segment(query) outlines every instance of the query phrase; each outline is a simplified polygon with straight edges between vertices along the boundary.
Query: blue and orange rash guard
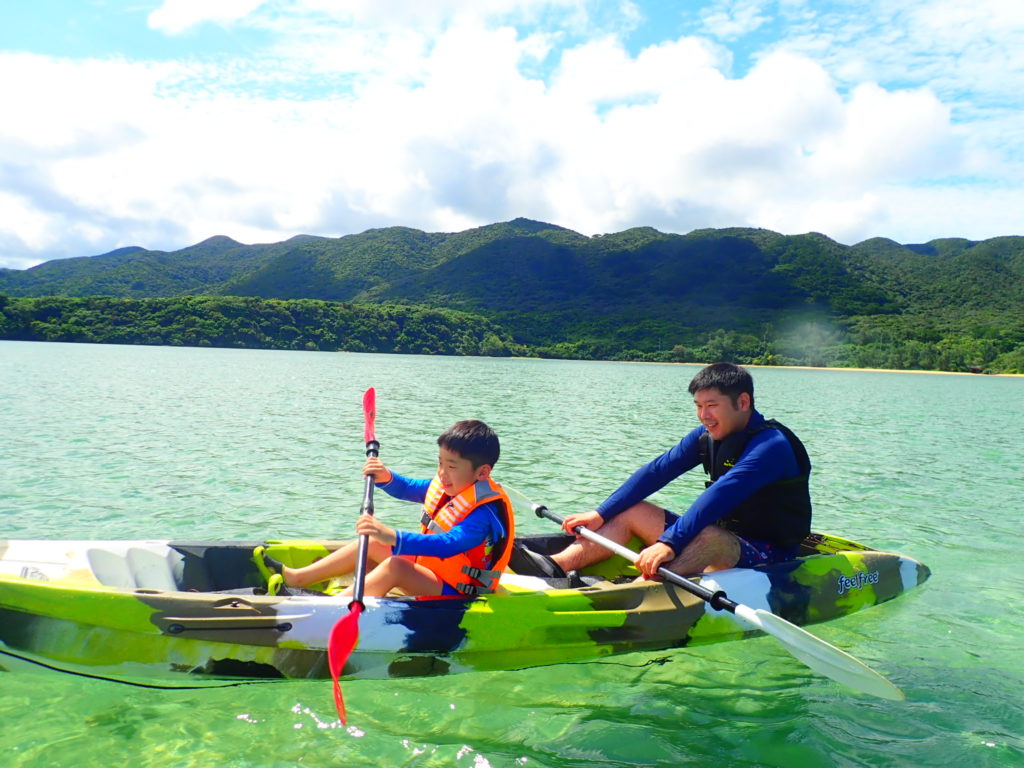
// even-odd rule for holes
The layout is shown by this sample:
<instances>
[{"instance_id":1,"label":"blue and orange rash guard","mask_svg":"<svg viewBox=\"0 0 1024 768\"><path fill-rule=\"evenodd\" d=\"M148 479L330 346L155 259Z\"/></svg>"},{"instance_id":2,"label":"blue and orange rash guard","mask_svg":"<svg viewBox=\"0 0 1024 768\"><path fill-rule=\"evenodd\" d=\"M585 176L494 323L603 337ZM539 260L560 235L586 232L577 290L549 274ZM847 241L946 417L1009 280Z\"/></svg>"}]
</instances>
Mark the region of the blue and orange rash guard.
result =
<instances>
[{"instance_id":1,"label":"blue and orange rash guard","mask_svg":"<svg viewBox=\"0 0 1024 768\"><path fill-rule=\"evenodd\" d=\"M396 529L396 542L392 549L393 555L424 556L446 558L472 549L485 541L498 542L507 536L495 503L486 503L474 510L456 526L447 532L426 534ZM375 484L391 496L406 501L423 504L431 480L410 479L393 472L393 477L387 484Z\"/></svg>"},{"instance_id":2,"label":"blue and orange rash guard","mask_svg":"<svg viewBox=\"0 0 1024 768\"><path fill-rule=\"evenodd\" d=\"M789 440L779 429L764 429L765 418L754 409L745 431L752 434L740 458L733 467L702 492L675 522L667 528L659 540L672 548L677 555L704 527L716 523L764 487L776 482L800 477L801 470ZM706 430L702 424L690 432L675 446L639 469L596 509L606 521L646 498L686 472L701 465L699 442Z\"/></svg>"}]
</instances>

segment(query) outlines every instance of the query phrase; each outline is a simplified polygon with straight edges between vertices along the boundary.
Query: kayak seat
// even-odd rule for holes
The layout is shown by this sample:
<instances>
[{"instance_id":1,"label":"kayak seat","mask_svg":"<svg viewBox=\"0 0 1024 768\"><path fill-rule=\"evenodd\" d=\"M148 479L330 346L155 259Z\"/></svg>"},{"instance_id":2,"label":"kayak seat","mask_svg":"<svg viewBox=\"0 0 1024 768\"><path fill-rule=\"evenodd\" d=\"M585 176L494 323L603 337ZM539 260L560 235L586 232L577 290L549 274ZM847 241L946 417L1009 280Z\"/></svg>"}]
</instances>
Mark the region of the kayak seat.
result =
<instances>
[{"instance_id":1,"label":"kayak seat","mask_svg":"<svg viewBox=\"0 0 1024 768\"><path fill-rule=\"evenodd\" d=\"M585 576L574 570L566 573L549 555L537 552L527 547L518 540L513 543L513 548L509 563L509 568L513 573L523 576L532 576L542 579L555 589L574 589L592 585L604 579L594 576Z\"/></svg>"},{"instance_id":2,"label":"kayak seat","mask_svg":"<svg viewBox=\"0 0 1024 768\"><path fill-rule=\"evenodd\" d=\"M86 555L90 567L98 581L105 586L129 589L153 589L167 591L178 591L183 568L181 555L173 550L168 549L162 554L152 550L136 547L130 547L118 552L115 548L94 547L87 550Z\"/></svg>"},{"instance_id":3,"label":"kayak seat","mask_svg":"<svg viewBox=\"0 0 1024 768\"><path fill-rule=\"evenodd\" d=\"M517 540L513 543L513 547L508 566L513 572L520 575L533 576L548 579L566 579L568 574L548 555L536 552L526 547L522 542Z\"/></svg>"},{"instance_id":4,"label":"kayak seat","mask_svg":"<svg viewBox=\"0 0 1024 768\"><path fill-rule=\"evenodd\" d=\"M551 559L553 555L561 551L575 540L573 536L559 532L558 534L525 534L516 537L509 566L513 572L550 578L568 577L572 574L560 575L558 567ZM580 569L580 577L585 584L605 580L615 583L623 583L631 581L640 576L639 572L629 560L618 555L613 555L608 558ZM636 536L625 546L636 551L643 548L643 542Z\"/></svg>"}]
</instances>

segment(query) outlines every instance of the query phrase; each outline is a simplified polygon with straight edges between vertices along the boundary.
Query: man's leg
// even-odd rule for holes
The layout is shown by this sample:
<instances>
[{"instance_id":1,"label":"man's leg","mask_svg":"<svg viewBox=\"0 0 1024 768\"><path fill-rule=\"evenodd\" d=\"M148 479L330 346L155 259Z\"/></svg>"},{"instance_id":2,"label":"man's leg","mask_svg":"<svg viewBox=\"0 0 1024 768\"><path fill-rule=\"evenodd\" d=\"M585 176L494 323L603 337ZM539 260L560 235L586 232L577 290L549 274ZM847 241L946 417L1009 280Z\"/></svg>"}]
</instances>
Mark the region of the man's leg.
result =
<instances>
[{"instance_id":1,"label":"man's leg","mask_svg":"<svg viewBox=\"0 0 1024 768\"><path fill-rule=\"evenodd\" d=\"M665 510L647 501L643 501L636 504L613 518L595 532L622 545L627 544L635 535L643 541L645 546L650 546L661 536L665 529ZM552 559L565 571L576 570L609 558L613 553L602 545L582 538L578 538L562 551L553 555Z\"/></svg>"},{"instance_id":2,"label":"man's leg","mask_svg":"<svg viewBox=\"0 0 1024 768\"><path fill-rule=\"evenodd\" d=\"M668 570L685 575L699 574L703 572L721 570L734 567L739 562L741 551L739 541L735 535L716 525L711 525L704 528L683 550L678 557L666 564Z\"/></svg>"}]
</instances>

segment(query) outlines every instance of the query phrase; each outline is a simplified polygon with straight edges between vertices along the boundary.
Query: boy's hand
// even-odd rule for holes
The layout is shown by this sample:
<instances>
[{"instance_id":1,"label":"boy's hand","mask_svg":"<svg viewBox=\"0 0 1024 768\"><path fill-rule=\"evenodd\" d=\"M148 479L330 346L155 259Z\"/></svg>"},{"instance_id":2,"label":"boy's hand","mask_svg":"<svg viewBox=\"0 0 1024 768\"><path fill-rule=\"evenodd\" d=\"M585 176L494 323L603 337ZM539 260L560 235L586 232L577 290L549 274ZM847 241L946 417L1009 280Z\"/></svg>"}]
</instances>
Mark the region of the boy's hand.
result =
<instances>
[{"instance_id":1,"label":"boy's hand","mask_svg":"<svg viewBox=\"0 0 1024 768\"><path fill-rule=\"evenodd\" d=\"M356 525L356 532L360 535L366 535L388 546L393 546L397 540L395 530L383 524L376 518L368 514L362 514L358 519Z\"/></svg>"},{"instance_id":2,"label":"boy's hand","mask_svg":"<svg viewBox=\"0 0 1024 768\"><path fill-rule=\"evenodd\" d=\"M364 475L373 475L375 484L385 484L391 481L393 477L393 473L382 463L378 457L369 457L364 465L363 472Z\"/></svg>"},{"instance_id":3,"label":"boy's hand","mask_svg":"<svg viewBox=\"0 0 1024 768\"><path fill-rule=\"evenodd\" d=\"M562 527L566 532L575 535L579 538L574 529L580 526L596 532L603 525L605 521L597 511L589 511L591 512L573 514L569 515L564 519Z\"/></svg>"}]
</instances>

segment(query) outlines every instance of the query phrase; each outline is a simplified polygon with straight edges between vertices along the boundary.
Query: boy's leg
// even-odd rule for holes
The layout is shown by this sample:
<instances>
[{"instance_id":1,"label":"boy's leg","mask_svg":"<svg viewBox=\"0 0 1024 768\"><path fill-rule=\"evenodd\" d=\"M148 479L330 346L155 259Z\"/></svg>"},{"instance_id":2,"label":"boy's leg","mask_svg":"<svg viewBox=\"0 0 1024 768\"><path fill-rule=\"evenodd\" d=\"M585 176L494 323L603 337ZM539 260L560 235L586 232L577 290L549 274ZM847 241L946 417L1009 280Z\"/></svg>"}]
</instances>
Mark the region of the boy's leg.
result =
<instances>
[{"instance_id":1,"label":"boy's leg","mask_svg":"<svg viewBox=\"0 0 1024 768\"><path fill-rule=\"evenodd\" d=\"M300 568L284 567L282 574L286 585L301 588L337 576L343 575L354 571L358 554L358 541L349 542L323 558L307 566ZM391 556L391 547L369 538L367 554L367 565L370 570Z\"/></svg>"},{"instance_id":2,"label":"boy's leg","mask_svg":"<svg viewBox=\"0 0 1024 768\"><path fill-rule=\"evenodd\" d=\"M443 582L432 570L401 557L390 556L367 575L364 585L364 594L370 596L384 596L392 589L396 588L408 595L441 596L443 589ZM353 588L349 587L341 594L348 595L353 593Z\"/></svg>"},{"instance_id":3,"label":"boy's leg","mask_svg":"<svg viewBox=\"0 0 1024 768\"><path fill-rule=\"evenodd\" d=\"M666 513L664 509L646 501L642 501L631 507L604 524L596 533L625 546L634 536L638 537L649 547L664 533L666 526ZM578 538L562 551L553 555L552 559L565 571L576 570L609 558L613 553L604 546L583 538Z\"/></svg>"}]
</instances>

